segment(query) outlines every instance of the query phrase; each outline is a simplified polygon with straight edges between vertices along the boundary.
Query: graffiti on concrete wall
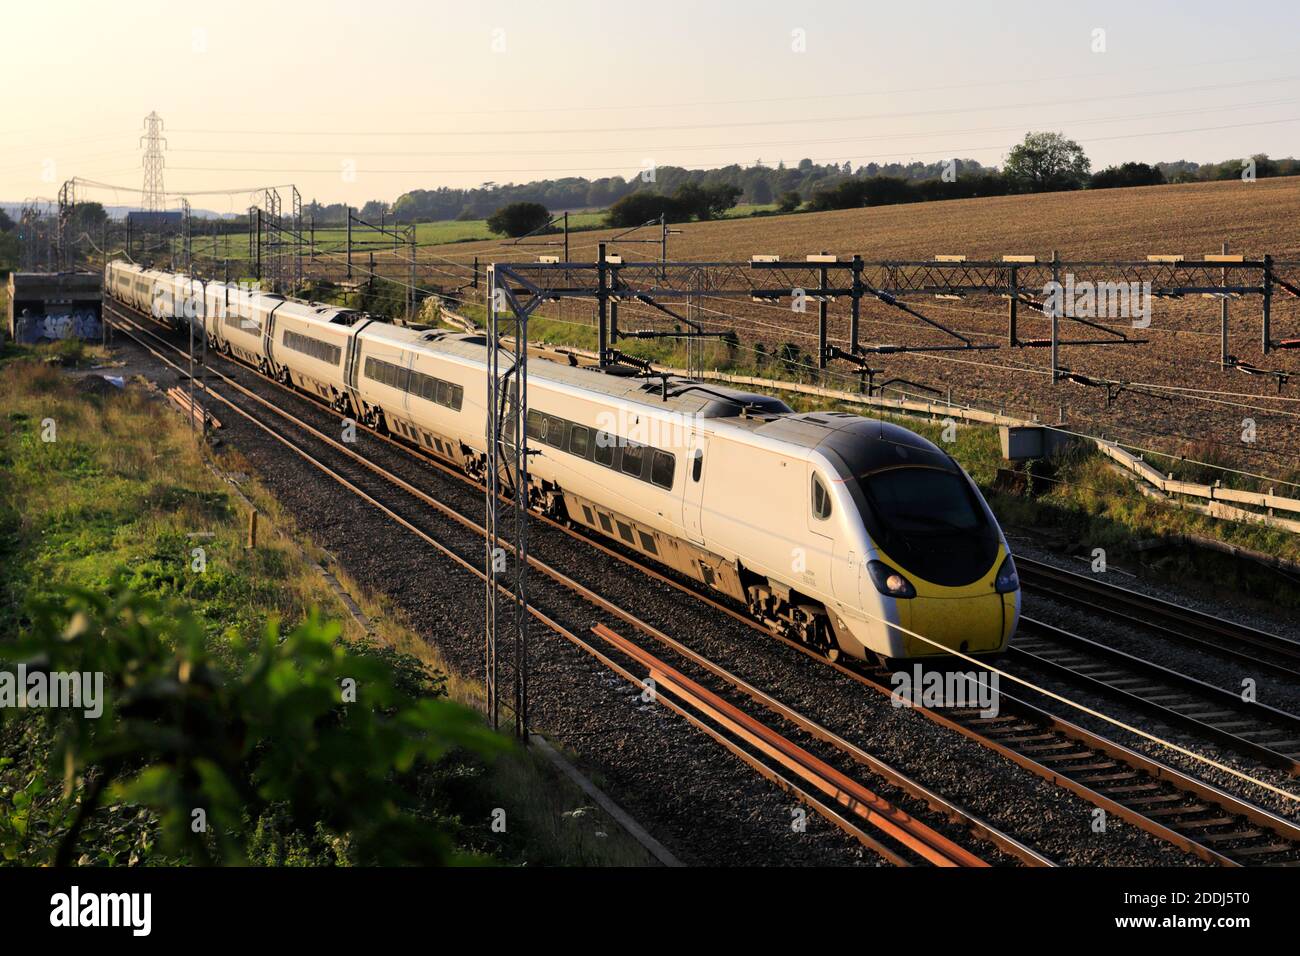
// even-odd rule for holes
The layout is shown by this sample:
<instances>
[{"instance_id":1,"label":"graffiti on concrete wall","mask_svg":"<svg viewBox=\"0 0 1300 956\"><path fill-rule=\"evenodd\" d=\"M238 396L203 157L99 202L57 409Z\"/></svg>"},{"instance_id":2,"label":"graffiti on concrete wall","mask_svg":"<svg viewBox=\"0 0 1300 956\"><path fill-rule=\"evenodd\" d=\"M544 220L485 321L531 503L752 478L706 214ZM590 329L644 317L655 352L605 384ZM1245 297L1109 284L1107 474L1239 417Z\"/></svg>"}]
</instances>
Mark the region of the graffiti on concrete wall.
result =
<instances>
[{"instance_id":1,"label":"graffiti on concrete wall","mask_svg":"<svg viewBox=\"0 0 1300 956\"><path fill-rule=\"evenodd\" d=\"M87 310L39 315L32 315L25 311L15 318L15 337L18 342L32 343L44 340L56 340L68 338L97 339L101 337L102 330L99 316L92 310Z\"/></svg>"}]
</instances>

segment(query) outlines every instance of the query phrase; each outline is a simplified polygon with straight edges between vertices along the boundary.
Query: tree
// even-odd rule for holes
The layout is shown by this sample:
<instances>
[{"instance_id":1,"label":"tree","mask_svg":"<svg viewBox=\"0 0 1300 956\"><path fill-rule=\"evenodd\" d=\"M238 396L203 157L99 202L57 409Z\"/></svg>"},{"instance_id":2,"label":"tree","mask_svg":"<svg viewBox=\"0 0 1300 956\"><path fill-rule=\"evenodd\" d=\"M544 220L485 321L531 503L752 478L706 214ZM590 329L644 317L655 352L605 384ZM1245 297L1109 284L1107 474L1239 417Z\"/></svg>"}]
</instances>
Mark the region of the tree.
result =
<instances>
[{"instance_id":1,"label":"tree","mask_svg":"<svg viewBox=\"0 0 1300 956\"><path fill-rule=\"evenodd\" d=\"M372 223L378 223L383 216L387 215L389 208L388 204L379 200L370 200L363 205L359 214L360 218Z\"/></svg>"},{"instance_id":2,"label":"tree","mask_svg":"<svg viewBox=\"0 0 1300 956\"><path fill-rule=\"evenodd\" d=\"M690 213L685 211L676 198L652 191L636 191L623 197L611 205L606 215L606 222L609 226L627 228L642 225L663 215L669 222L678 222L690 218Z\"/></svg>"},{"instance_id":3,"label":"tree","mask_svg":"<svg viewBox=\"0 0 1300 956\"><path fill-rule=\"evenodd\" d=\"M719 183L707 186L692 182L688 182L681 185L675 192L673 197L680 206L682 212L694 216L703 222L722 215L735 205L742 191L740 187L729 183Z\"/></svg>"},{"instance_id":4,"label":"tree","mask_svg":"<svg viewBox=\"0 0 1300 956\"><path fill-rule=\"evenodd\" d=\"M85 231L98 235L99 231L107 220L108 216L104 206L98 202L78 202L73 207L71 214L71 223L74 230L78 232Z\"/></svg>"},{"instance_id":5,"label":"tree","mask_svg":"<svg viewBox=\"0 0 1300 956\"><path fill-rule=\"evenodd\" d=\"M778 201L778 207L781 212L786 213L794 212L802 203L802 199L800 195L797 191L791 190L781 194Z\"/></svg>"},{"instance_id":6,"label":"tree","mask_svg":"<svg viewBox=\"0 0 1300 956\"><path fill-rule=\"evenodd\" d=\"M1148 185L1160 185L1166 182L1165 177L1160 169L1144 163L1127 162L1119 166L1108 167L1094 174L1089 184L1090 188L1097 189Z\"/></svg>"},{"instance_id":7,"label":"tree","mask_svg":"<svg viewBox=\"0 0 1300 956\"><path fill-rule=\"evenodd\" d=\"M11 217L2 209L0 209L0 232L9 232L15 228L15 224Z\"/></svg>"},{"instance_id":8,"label":"tree","mask_svg":"<svg viewBox=\"0 0 1300 956\"><path fill-rule=\"evenodd\" d=\"M534 202L515 202L497 209L487 220L487 226L493 233L506 235L516 239L546 226L552 218L550 213L544 205Z\"/></svg>"},{"instance_id":9,"label":"tree","mask_svg":"<svg viewBox=\"0 0 1300 956\"><path fill-rule=\"evenodd\" d=\"M1077 142L1065 138L1062 133L1044 132L1028 132L1023 142L1012 148L1004 166L1005 175L1021 189L1031 192L1038 192L1080 188L1088 178L1091 163Z\"/></svg>"}]
</instances>

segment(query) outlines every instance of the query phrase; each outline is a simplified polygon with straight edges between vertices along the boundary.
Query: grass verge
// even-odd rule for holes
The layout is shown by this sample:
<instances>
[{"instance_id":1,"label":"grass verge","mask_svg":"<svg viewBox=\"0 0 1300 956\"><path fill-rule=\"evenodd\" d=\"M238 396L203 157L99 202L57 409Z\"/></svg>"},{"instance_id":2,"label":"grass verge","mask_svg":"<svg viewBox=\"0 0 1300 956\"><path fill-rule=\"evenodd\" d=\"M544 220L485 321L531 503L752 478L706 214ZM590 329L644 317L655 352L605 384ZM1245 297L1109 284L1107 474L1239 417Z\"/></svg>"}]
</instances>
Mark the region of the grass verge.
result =
<instances>
[{"instance_id":1,"label":"grass verge","mask_svg":"<svg viewBox=\"0 0 1300 956\"><path fill-rule=\"evenodd\" d=\"M251 477L239 488L282 534L264 534L257 549L243 547L248 508L221 474L248 472L247 464L229 452L212 461L193 441L183 419L139 384L119 390L96 376L77 380L61 371L66 353L10 346L0 356L0 463L7 477L0 491L0 635L0 644L33 632L33 604L54 599L68 586L103 595L125 585L131 594L166 602L192 616L213 669L247 674L268 621L278 621L284 647L319 613L337 620L348 653L379 663L399 686L413 688L422 696L473 704L481 695L477 685L447 676L443 662L381 594L368 594L317 549L295 543L291 519ZM462 748L401 779L413 818L445 829L454 843L455 859L527 865L640 865L651 861L641 848L538 755L511 748L494 760ZM56 732L36 710L0 711L0 849L5 863L49 863L99 771L92 765L66 779L48 761L59 745ZM109 865L196 863L194 853L170 850L160 837L166 820L147 799L104 801L85 823L74 860ZM239 858L272 865L357 863L344 831L305 832L274 802L242 820ZM368 629L352 620L316 564L325 561L371 623ZM493 811L505 810L505 832L492 829Z\"/></svg>"}]
</instances>

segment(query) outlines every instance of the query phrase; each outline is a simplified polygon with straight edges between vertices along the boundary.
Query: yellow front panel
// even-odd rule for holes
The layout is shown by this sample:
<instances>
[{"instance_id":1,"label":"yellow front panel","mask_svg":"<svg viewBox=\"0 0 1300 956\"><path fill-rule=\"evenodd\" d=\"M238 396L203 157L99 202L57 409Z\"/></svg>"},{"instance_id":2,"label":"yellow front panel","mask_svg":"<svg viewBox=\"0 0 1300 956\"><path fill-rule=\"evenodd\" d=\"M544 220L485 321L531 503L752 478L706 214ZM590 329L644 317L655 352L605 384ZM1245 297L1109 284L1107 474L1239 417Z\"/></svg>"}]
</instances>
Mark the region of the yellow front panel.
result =
<instances>
[{"instance_id":1,"label":"yellow front panel","mask_svg":"<svg viewBox=\"0 0 1300 956\"><path fill-rule=\"evenodd\" d=\"M944 587L907 574L917 591L916 598L898 600L899 625L952 649L970 653L997 651L1004 645L1015 619L1015 595L1002 595L995 590L995 579L1006 553L1005 547L999 546L997 554L988 572L979 580L961 587ZM941 654L941 649L905 633L904 652L907 657ZM896 570L901 567L881 551L880 558Z\"/></svg>"},{"instance_id":2,"label":"yellow front panel","mask_svg":"<svg viewBox=\"0 0 1300 956\"><path fill-rule=\"evenodd\" d=\"M991 593L986 595L957 598L919 597L902 602L910 607L910 629L946 647L965 652L995 651L1001 647L1004 637L1003 595ZM943 653L931 644L908 635L905 642L907 656L919 656Z\"/></svg>"}]
</instances>

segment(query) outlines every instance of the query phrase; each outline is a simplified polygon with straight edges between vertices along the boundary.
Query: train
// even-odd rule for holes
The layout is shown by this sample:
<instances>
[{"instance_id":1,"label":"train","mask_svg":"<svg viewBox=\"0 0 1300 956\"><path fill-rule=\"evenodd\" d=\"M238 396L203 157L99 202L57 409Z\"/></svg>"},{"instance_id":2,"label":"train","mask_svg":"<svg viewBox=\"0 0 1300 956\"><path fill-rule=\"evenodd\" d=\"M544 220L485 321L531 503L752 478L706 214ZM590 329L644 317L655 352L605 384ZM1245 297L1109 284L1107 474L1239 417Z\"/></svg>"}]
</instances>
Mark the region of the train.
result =
<instances>
[{"instance_id":1,"label":"train","mask_svg":"<svg viewBox=\"0 0 1300 956\"><path fill-rule=\"evenodd\" d=\"M1004 651L1020 620L1020 581L1003 532L972 478L940 447L898 424L838 411L798 413L774 397L675 376L655 376L541 360L529 362L526 428L529 505L682 574L742 605L768 627L833 660L845 656L873 663L954 656L995 657ZM208 345L480 481L486 478L489 402L486 334L394 325L356 310L286 298L242 284L205 280L113 260L104 267L107 296L206 338Z\"/></svg>"}]
</instances>

